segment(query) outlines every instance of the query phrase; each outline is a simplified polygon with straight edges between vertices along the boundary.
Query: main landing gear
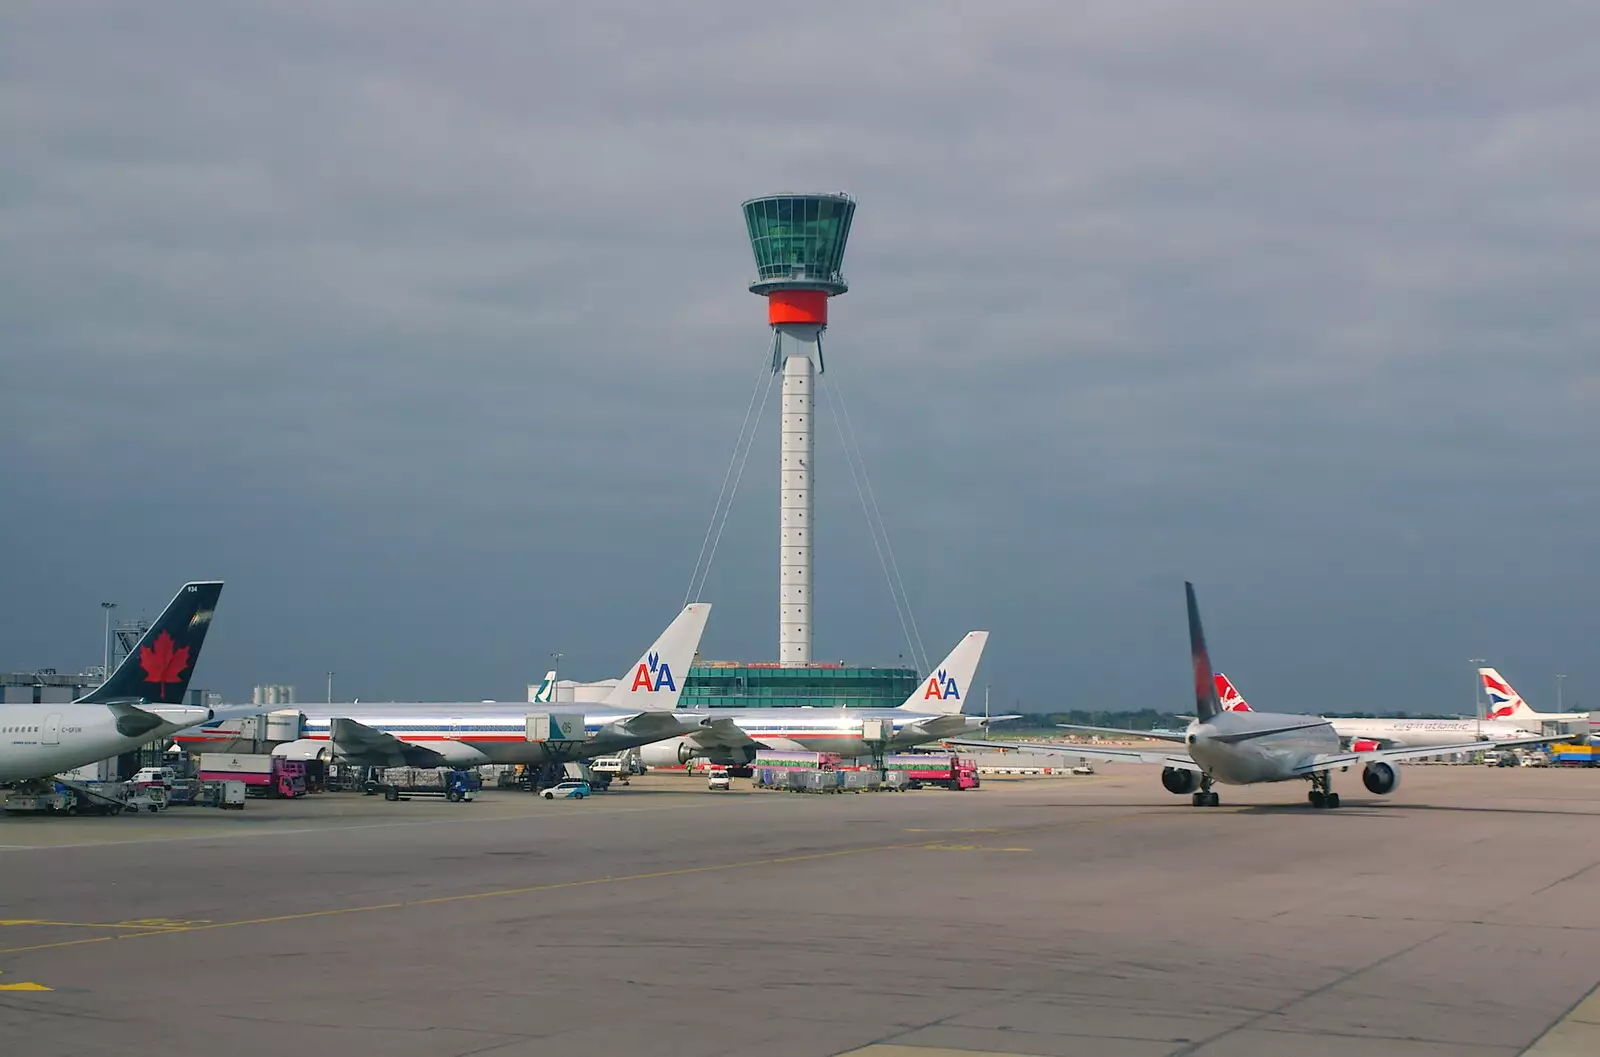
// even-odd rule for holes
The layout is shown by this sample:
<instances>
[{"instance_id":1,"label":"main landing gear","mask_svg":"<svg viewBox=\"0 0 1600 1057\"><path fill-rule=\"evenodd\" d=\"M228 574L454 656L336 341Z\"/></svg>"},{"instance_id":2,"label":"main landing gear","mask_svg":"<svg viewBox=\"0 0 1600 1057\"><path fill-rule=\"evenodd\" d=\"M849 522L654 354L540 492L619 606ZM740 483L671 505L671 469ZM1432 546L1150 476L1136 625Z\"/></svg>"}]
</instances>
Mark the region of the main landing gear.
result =
<instances>
[{"instance_id":1,"label":"main landing gear","mask_svg":"<svg viewBox=\"0 0 1600 1057\"><path fill-rule=\"evenodd\" d=\"M1198 807L1216 807L1220 805L1220 799L1218 794L1212 790L1213 780L1209 774L1202 774L1200 779L1201 789L1192 794L1192 805Z\"/></svg>"},{"instance_id":2,"label":"main landing gear","mask_svg":"<svg viewBox=\"0 0 1600 1057\"><path fill-rule=\"evenodd\" d=\"M1340 807L1340 796L1331 790L1331 773L1327 771L1322 771L1311 774L1310 779L1313 788L1308 794L1308 800L1313 808L1322 809L1336 809Z\"/></svg>"}]
</instances>

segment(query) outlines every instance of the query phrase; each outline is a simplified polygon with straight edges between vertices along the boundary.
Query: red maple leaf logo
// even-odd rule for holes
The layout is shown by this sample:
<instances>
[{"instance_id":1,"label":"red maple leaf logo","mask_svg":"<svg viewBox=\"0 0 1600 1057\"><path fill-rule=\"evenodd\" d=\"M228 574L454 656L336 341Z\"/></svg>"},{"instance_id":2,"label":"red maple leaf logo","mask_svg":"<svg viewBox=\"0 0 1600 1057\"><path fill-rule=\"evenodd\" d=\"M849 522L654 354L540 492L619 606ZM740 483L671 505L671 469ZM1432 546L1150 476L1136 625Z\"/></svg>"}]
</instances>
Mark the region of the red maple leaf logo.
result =
<instances>
[{"instance_id":1,"label":"red maple leaf logo","mask_svg":"<svg viewBox=\"0 0 1600 1057\"><path fill-rule=\"evenodd\" d=\"M165 697L167 686L180 681L181 675L188 665L190 650L188 646L174 649L174 641L169 633L163 630L155 642L154 647L141 647L139 661L145 673L145 682L159 684L161 688L161 697Z\"/></svg>"}]
</instances>

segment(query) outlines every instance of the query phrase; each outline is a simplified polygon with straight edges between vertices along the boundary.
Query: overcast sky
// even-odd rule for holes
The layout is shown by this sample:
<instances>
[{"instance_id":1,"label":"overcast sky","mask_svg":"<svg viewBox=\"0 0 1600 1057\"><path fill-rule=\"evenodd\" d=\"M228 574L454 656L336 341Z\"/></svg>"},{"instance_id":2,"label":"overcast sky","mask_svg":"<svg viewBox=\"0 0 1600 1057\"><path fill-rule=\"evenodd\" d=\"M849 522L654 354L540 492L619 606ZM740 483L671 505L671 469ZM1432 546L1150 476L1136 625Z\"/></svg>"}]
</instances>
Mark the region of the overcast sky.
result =
<instances>
[{"instance_id":1,"label":"overcast sky","mask_svg":"<svg viewBox=\"0 0 1600 1057\"><path fill-rule=\"evenodd\" d=\"M927 650L936 657L971 627L994 632L979 678L1000 708L1187 707L1182 580L1196 580L1215 658L1257 707L1469 709L1474 657L1491 658L1533 704L1598 699L1600 384L1600 19L1591 3L996 2L745 3L35 3L0 8L0 606L0 671L98 663L103 599L152 616L185 578L228 581L195 683L245 698L254 682L288 682L316 700L333 668L338 698L517 699L560 649L565 676L616 676L679 608L769 336L738 204L776 190L846 190L860 201L826 346L829 379L848 402ZM907 649L830 419L819 421L815 594L818 657L893 665ZM776 657L776 401L773 397L709 582L706 655L759 661Z\"/></svg>"}]
</instances>

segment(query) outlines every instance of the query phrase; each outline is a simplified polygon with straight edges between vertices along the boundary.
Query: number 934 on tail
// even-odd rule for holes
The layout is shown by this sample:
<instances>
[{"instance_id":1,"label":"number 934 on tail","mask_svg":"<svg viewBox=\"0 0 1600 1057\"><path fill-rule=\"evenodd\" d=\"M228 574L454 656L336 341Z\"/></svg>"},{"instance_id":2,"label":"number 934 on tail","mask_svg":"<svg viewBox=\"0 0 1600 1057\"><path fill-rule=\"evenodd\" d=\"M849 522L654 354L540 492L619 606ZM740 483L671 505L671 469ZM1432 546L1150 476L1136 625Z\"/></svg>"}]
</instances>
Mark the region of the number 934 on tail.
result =
<instances>
[{"instance_id":1,"label":"number 934 on tail","mask_svg":"<svg viewBox=\"0 0 1600 1057\"><path fill-rule=\"evenodd\" d=\"M1330 722L1316 716L1255 711L1230 711L1221 706L1192 583L1185 583L1195 700L1195 717L1182 733L1145 731L1063 724L1069 730L1172 742L1172 752L1094 745L945 739L946 743L976 749L1005 749L1161 766L1161 783L1170 793L1191 796L1194 807L1218 807L1220 800L1215 784L1246 785L1304 780L1310 783L1309 802L1313 808L1339 808L1341 796L1332 789L1332 772L1360 766L1362 785L1374 796L1387 796L1397 789L1401 773L1397 765L1402 760L1480 750L1491 746L1482 740L1399 749L1346 750ZM1571 739L1570 731L1554 735L1496 740L1492 748L1545 744Z\"/></svg>"}]
</instances>

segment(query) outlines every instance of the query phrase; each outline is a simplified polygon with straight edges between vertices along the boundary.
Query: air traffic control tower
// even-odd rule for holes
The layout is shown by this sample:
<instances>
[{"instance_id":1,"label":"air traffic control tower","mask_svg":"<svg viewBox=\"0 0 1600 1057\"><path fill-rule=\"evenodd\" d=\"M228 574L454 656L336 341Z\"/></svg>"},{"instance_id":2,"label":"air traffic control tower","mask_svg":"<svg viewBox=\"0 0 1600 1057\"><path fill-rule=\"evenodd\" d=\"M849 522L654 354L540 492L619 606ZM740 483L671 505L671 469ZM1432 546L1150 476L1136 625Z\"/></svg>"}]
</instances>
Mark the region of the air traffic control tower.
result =
<instances>
[{"instance_id":1,"label":"air traffic control tower","mask_svg":"<svg viewBox=\"0 0 1600 1057\"><path fill-rule=\"evenodd\" d=\"M812 421L814 380L824 368L820 335L826 329L829 299L847 291L841 267L856 204L844 194L782 194L747 200L742 207L759 277L749 286L752 292L766 297L772 335L772 370L782 373L781 434L779 661L782 666L804 666L812 661L812 557L813 497L811 479L815 448Z\"/></svg>"}]
</instances>

